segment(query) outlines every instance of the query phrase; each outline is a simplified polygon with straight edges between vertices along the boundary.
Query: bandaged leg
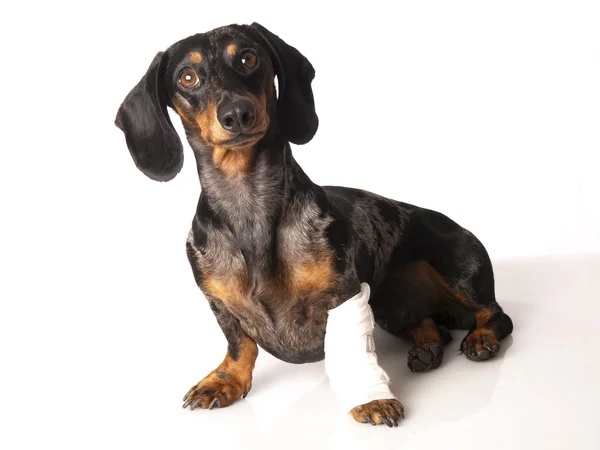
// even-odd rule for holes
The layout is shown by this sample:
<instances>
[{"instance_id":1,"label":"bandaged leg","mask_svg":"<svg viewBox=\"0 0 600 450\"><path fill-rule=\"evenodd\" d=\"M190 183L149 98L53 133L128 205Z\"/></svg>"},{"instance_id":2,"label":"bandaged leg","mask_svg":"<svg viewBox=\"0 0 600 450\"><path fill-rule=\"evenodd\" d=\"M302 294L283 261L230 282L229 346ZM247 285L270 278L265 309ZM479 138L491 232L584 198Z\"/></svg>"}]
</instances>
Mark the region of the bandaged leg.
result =
<instances>
[{"instance_id":1,"label":"bandaged leg","mask_svg":"<svg viewBox=\"0 0 600 450\"><path fill-rule=\"evenodd\" d=\"M389 378L385 371L378 365L373 337L374 321L373 315L369 304L370 289L368 284L362 283L360 293L348 300L338 307L328 311L328 318L325 339L325 368L331 384L340 405L347 412L357 406L366 404L374 400L395 399L389 388Z\"/></svg>"}]
</instances>

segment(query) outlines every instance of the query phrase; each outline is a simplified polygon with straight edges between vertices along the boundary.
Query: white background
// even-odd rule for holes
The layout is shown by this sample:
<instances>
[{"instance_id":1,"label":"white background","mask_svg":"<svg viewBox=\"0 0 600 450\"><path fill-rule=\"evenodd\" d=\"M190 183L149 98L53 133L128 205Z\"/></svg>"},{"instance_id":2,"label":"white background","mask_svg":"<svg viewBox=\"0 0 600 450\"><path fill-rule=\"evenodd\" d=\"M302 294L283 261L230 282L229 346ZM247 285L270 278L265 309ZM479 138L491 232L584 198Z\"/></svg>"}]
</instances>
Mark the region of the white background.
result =
<instances>
[{"instance_id":1,"label":"white background","mask_svg":"<svg viewBox=\"0 0 600 450\"><path fill-rule=\"evenodd\" d=\"M306 403L290 421L268 422L294 406L284 395L317 389L320 398L331 396L318 364L299 368L280 363L260 353L254 404L249 401L211 415L179 412L179 397L219 362L226 343L193 281L183 248L200 190L191 152L186 145L186 163L179 177L168 183L154 183L137 171L127 151L122 133L112 124L119 104L146 70L155 53L186 36L226 24L259 22L299 49L315 66L317 75L313 85L321 127L312 143L294 149L296 158L315 183L354 186L444 212L480 237L500 269L498 288L514 311L534 317L531 307L550 279L534 264L512 263L517 259L545 256L559 262L551 281L561 281L563 255L600 253L600 185L597 160L600 147L600 5L594 1L414 2L367 2L356 7L350 2L161 2L136 3L28 2L21 6L4 6L0 20L2 123L0 335L0 445L4 448L156 448L205 447L217 432L224 446L256 428L244 414L258 417L267 436L294 430L299 441L316 433L315 446L329 431L315 427L296 429L303 420L338 421L332 405L314 410ZM592 281L598 277L583 263L578 284L579 300L593 302ZM436 425L422 416L405 427L404 438ZM551 290L569 296L573 289L565 284ZM496 374L493 361L481 377ZM465 431L475 423L465 415ZM519 360L513 362L516 372L525 365ZM585 408L588 403L572 403L571 408ZM586 446L593 430L585 427ZM526 282L530 270L537 281ZM567 313L557 310L557 321Z\"/></svg>"}]
</instances>

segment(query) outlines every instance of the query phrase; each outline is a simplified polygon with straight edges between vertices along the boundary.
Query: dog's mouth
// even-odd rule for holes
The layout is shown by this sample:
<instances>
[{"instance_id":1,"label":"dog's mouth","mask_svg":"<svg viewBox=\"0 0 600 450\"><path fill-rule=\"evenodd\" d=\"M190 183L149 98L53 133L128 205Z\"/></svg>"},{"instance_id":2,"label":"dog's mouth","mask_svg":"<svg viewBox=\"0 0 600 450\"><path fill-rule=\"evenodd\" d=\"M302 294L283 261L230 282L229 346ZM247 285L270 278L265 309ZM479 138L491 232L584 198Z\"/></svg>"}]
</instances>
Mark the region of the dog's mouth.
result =
<instances>
[{"instance_id":1,"label":"dog's mouth","mask_svg":"<svg viewBox=\"0 0 600 450\"><path fill-rule=\"evenodd\" d=\"M240 134L235 137L219 143L217 145L228 149L245 148L251 146L255 144L264 137L266 131L259 131L261 132L250 133L246 133Z\"/></svg>"}]
</instances>

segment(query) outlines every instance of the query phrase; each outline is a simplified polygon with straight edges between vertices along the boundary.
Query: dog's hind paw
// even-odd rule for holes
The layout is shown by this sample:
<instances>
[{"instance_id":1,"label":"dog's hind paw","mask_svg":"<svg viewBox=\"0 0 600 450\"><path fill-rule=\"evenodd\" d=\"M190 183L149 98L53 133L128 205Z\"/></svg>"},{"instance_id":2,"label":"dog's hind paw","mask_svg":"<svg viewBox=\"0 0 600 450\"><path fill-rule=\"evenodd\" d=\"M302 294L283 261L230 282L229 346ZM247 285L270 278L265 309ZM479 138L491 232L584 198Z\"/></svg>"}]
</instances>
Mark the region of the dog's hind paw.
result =
<instances>
[{"instance_id":1,"label":"dog's hind paw","mask_svg":"<svg viewBox=\"0 0 600 450\"><path fill-rule=\"evenodd\" d=\"M478 362L488 360L492 358L498 354L500 347L500 343L491 329L483 328L478 328L467 335L461 344L461 350L469 360L476 361Z\"/></svg>"},{"instance_id":2,"label":"dog's hind paw","mask_svg":"<svg viewBox=\"0 0 600 450\"><path fill-rule=\"evenodd\" d=\"M424 343L419 346L414 347L408 351L408 360L407 365L412 372L424 372L429 370L438 368L441 364L443 359L443 344L440 342L433 342L431 343Z\"/></svg>"}]
</instances>

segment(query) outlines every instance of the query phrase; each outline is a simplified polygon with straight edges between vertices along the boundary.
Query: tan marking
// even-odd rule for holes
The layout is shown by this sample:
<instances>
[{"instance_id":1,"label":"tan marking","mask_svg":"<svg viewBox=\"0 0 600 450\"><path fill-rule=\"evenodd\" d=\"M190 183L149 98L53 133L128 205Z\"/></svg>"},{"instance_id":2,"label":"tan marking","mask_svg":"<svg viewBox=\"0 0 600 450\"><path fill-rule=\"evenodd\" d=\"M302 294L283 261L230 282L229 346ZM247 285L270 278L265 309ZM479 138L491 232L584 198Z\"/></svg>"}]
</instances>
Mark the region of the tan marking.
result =
<instances>
[{"instance_id":1,"label":"tan marking","mask_svg":"<svg viewBox=\"0 0 600 450\"><path fill-rule=\"evenodd\" d=\"M253 147L235 148L227 148L221 144L234 136L222 127L217 118L217 110L215 101L213 99L202 112L196 116L196 122L200 129L201 138L213 148L213 161L217 167L221 169L227 178L237 178L248 172L253 153ZM266 131L269 125L269 121L268 114L266 110L266 98L263 94L260 98L249 93L245 93L246 97L253 103L256 113L256 119L251 131L253 133L262 133Z\"/></svg>"},{"instance_id":2,"label":"tan marking","mask_svg":"<svg viewBox=\"0 0 600 450\"><path fill-rule=\"evenodd\" d=\"M225 158L228 151L229 150L223 147L215 147L213 150L213 162L219 167Z\"/></svg>"},{"instance_id":3,"label":"tan marking","mask_svg":"<svg viewBox=\"0 0 600 450\"><path fill-rule=\"evenodd\" d=\"M225 141L230 139L234 136L222 127L218 120L216 104L213 98L208 104L206 108L196 116L196 122L200 128L202 139L210 145L219 146ZM251 131L253 133L261 133L266 131L269 125L269 120L266 108L266 98L264 95L257 97L248 93L244 93L247 97L254 105L257 117Z\"/></svg>"},{"instance_id":4,"label":"tan marking","mask_svg":"<svg viewBox=\"0 0 600 450\"><path fill-rule=\"evenodd\" d=\"M253 151L253 147L250 147L238 149L227 149L223 147L213 147L213 160L216 166L229 178L236 178L246 173L249 169L250 161Z\"/></svg>"},{"instance_id":5,"label":"tan marking","mask_svg":"<svg viewBox=\"0 0 600 450\"><path fill-rule=\"evenodd\" d=\"M408 330L412 336L417 346L419 346L425 343L440 342L441 340L437 327L434 321L430 318L425 318L420 324Z\"/></svg>"},{"instance_id":6,"label":"tan marking","mask_svg":"<svg viewBox=\"0 0 600 450\"><path fill-rule=\"evenodd\" d=\"M416 261L418 262L409 263L399 267L388 276L382 284L379 289L381 293L387 296L393 297L398 295L398 291L410 286L415 292L419 292L424 301L437 301L441 296L453 298L456 302L470 310L475 310L474 305L470 304L465 296L459 291L450 287L441 274L433 267L428 263L424 261Z\"/></svg>"},{"instance_id":7,"label":"tan marking","mask_svg":"<svg viewBox=\"0 0 600 450\"><path fill-rule=\"evenodd\" d=\"M333 254L329 252L318 255L311 261L292 266L292 288L295 293L301 295L311 292L321 292L329 288L333 283L335 273L333 265Z\"/></svg>"},{"instance_id":8,"label":"tan marking","mask_svg":"<svg viewBox=\"0 0 600 450\"><path fill-rule=\"evenodd\" d=\"M467 306L468 304L466 297L459 291L453 288L451 288L441 274L433 267L427 262L422 261L416 263L418 272L420 276L424 279L428 279L443 290L448 292L461 304Z\"/></svg>"},{"instance_id":9,"label":"tan marking","mask_svg":"<svg viewBox=\"0 0 600 450\"><path fill-rule=\"evenodd\" d=\"M237 46L234 44L229 44L226 48L226 52L231 56L235 56L238 50Z\"/></svg>"},{"instance_id":10,"label":"tan marking","mask_svg":"<svg viewBox=\"0 0 600 450\"><path fill-rule=\"evenodd\" d=\"M419 288L420 291L431 296L426 298L431 299L438 298L438 296L451 296L456 302L470 310L475 310L474 305L468 301L467 297L461 292L449 286L443 276L433 267L427 261L418 261L416 262L407 264L401 267L384 281L383 285L393 293L395 285L399 286L403 283L408 283Z\"/></svg>"},{"instance_id":11,"label":"tan marking","mask_svg":"<svg viewBox=\"0 0 600 450\"><path fill-rule=\"evenodd\" d=\"M248 297L247 280L245 276L234 276L220 278L208 276L203 280L201 287L204 293L213 297L217 298L226 304L233 304L243 302Z\"/></svg>"},{"instance_id":12,"label":"tan marking","mask_svg":"<svg viewBox=\"0 0 600 450\"><path fill-rule=\"evenodd\" d=\"M386 424L386 419L389 421L393 419L390 423L397 422L404 417L403 413L404 407L397 399L386 399L384 400L375 400L363 405L357 406L350 411L352 416L357 422L364 423L373 423L379 425ZM401 416L398 410L403 411Z\"/></svg>"},{"instance_id":13,"label":"tan marking","mask_svg":"<svg viewBox=\"0 0 600 450\"><path fill-rule=\"evenodd\" d=\"M202 55L201 53L196 51L197 52L191 52L188 57L191 63L192 62L194 64L199 64L202 60Z\"/></svg>"},{"instance_id":14,"label":"tan marking","mask_svg":"<svg viewBox=\"0 0 600 450\"><path fill-rule=\"evenodd\" d=\"M480 328L484 326L494 315L492 311L486 308L484 308L475 312L476 326L476 328Z\"/></svg>"},{"instance_id":15,"label":"tan marking","mask_svg":"<svg viewBox=\"0 0 600 450\"><path fill-rule=\"evenodd\" d=\"M481 352L488 352L490 357L494 357L496 353L489 350L489 346L495 346L499 347L500 343L492 330L486 327L480 327L482 328L477 328L467 336L461 345L461 351L466 351L472 349L478 354ZM469 357L469 359L479 361L479 358ZM487 348L485 344L489 345Z\"/></svg>"},{"instance_id":16,"label":"tan marking","mask_svg":"<svg viewBox=\"0 0 600 450\"><path fill-rule=\"evenodd\" d=\"M185 115L183 109L182 110L181 106L174 102L174 106L176 110L176 111L181 118L185 118Z\"/></svg>"},{"instance_id":17,"label":"tan marking","mask_svg":"<svg viewBox=\"0 0 600 450\"><path fill-rule=\"evenodd\" d=\"M477 328L471 333L469 335L467 339L469 340L473 340L478 341L484 338L491 339L489 340L497 341L497 340L494 333L491 329L484 327L480 327L482 328Z\"/></svg>"},{"instance_id":18,"label":"tan marking","mask_svg":"<svg viewBox=\"0 0 600 450\"><path fill-rule=\"evenodd\" d=\"M197 115L196 122L200 128L201 135L202 139L210 145L214 145L232 138L232 135L227 130L223 129L218 120L217 115L217 107L213 99L202 112Z\"/></svg>"},{"instance_id":19,"label":"tan marking","mask_svg":"<svg viewBox=\"0 0 600 450\"><path fill-rule=\"evenodd\" d=\"M213 373L220 371L227 373L229 375L239 379L251 379L251 376L258 353L258 348L256 343L248 337L245 337L240 346L237 359L234 359L229 350L228 351L224 360Z\"/></svg>"},{"instance_id":20,"label":"tan marking","mask_svg":"<svg viewBox=\"0 0 600 450\"><path fill-rule=\"evenodd\" d=\"M190 122L188 117L184 110L180 105L175 102L173 102L174 106L176 111L180 117L184 122L189 124Z\"/></svg>"},{"instance_id":21,"label":"tan marking","mask_svg":"<svg viewBox=\"0 0 600 450\"><path fill-rule=\"evenodd\" d=\"M207 409L215 398L219 400L219 407L223 407L228 406L241 397L246 393L250 391L252 384L252 374L258 353L258 348L256 343L246 336L240 346L238 358L234 359L229 351L221 364L187 393L186 400L191 399L192 401L201 400L200 407Z\"/></svg>"},{"instance_id":22,"label":"tan marking","mask_svg":"<svg viewBox=\"0 0 600 450\"><path fill-rule=\"evenodd\" d=\"M184 123L184 125L194 125L193 115L190 113L191 107L190 103L181 95L177 92L172 99L174 108ZM189 118L192 117L192 119Z\"/></svg>"}]
</instances>

